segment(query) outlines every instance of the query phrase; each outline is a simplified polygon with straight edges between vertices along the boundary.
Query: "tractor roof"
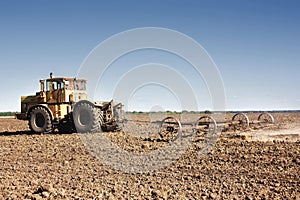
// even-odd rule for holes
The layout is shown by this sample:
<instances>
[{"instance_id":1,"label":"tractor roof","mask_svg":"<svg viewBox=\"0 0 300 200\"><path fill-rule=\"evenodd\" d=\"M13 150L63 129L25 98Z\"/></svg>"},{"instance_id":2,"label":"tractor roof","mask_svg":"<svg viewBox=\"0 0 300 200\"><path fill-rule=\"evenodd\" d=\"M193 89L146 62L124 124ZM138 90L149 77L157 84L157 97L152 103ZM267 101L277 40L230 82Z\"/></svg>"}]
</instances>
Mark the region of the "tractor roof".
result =
<instances>
[{"instance_id":1,"label":"tractor roof","mask_svg":"<svg viewBox=\"0 0 300 200\"><path fill-rule=\"evenodd\" d=\"M80 81L87 82L87 80L79 78L70 78L60 77L57 77L53 78L44 79L47 81L73 81L77 80Z\"/></svg>"}]
</instances>

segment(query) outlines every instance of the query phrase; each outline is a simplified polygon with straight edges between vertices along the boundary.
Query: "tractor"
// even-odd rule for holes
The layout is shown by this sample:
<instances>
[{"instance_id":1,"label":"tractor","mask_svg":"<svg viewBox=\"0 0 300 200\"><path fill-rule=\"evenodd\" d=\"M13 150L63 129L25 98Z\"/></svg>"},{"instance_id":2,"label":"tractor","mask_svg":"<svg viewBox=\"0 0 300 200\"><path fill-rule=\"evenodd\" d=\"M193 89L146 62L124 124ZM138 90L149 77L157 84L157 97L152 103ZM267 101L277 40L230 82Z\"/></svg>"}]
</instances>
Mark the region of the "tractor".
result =
<instances>
[{"instance_id":1,"label":"tractor","mask_svg":"<svg viewBox=\"0 0 300 200\"><path fill-rule=\"evenodd\" d=\"M93 101L89 101L86 88L87 80L78 78L73 78L53 77L51 72L49 77L51 78L40 80L40 91L34 95L21 97L21 113L16 113L16 118L22 120L28 120L29 127L33 133L49 133L57 130L62 133L70 133L75 132L84 133L104 131L113 131L120 130L117 121L121 118L123 111L121 103L114 103L113 100L103 102Z\"/></svg>"}]
</instances>

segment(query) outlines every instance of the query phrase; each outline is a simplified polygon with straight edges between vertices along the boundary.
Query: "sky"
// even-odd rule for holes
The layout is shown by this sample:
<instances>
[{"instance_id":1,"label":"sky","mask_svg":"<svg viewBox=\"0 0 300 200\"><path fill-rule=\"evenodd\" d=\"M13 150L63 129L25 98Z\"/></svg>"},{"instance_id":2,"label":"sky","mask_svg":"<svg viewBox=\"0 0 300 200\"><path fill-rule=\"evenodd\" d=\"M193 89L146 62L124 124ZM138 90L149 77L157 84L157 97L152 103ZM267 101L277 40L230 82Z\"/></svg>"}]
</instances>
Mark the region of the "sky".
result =
<instances>
[{"instance_id":1,"label":"sky","mask_svg":"<svg viewBox=\"0 0 300 200\"><path fill-rule=\"evenodd\" d=\"M20 111L20 96L34 94L39 90L39 79L47 78L52 71L55 76L75 77L81 65L89 54L97 45L113 35L130 29L146 27L162 27L180 32L194 39L206 50L218 68L224 84L226 99L226 110L300 110L300 11L300 2L291 0L285 1L281 0L263 1L258 0L248 1L235 0L219 1L205 1L195 0L179 1L163 0L145 1L141 0L121 1L79 1L75 0L49 1L42 0L12 1L1 0L0 5L0 89L2 96L0 100L0 112L7 111ZM113 98L112 86L130 67L150 63L160 63L172 66L188 80L193 87L199 102L198 110L207 110L212 109L212 101L209 92L206 87L204 78L195 76L187 63L173 55L158 51L146 50L133 53L121 58L114 64L100 83L93 97L103 101ZM138 89L132 93L128 105L128 109L148 111L160 107L165 110L177 110L181 108L177 97L168 88L154 84Z\"/></svg>"}]
</instances>

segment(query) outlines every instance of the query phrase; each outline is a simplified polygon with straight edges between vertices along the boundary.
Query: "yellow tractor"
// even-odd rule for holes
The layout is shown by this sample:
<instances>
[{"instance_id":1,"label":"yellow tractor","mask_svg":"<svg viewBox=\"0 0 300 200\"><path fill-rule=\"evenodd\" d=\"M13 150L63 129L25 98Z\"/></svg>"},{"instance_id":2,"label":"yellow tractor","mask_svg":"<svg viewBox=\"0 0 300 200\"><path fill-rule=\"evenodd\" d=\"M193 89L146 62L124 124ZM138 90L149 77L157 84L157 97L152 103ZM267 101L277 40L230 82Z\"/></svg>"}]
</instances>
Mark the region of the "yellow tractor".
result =
<instances>
[{"instance_id":1,"label":"yellow tractor","mask_svg":"<svg viewBox=\"0 0 300 200\"><path fill-rule=\"evenodd\" d=\"M21 113L16 113L16 118L22 120L28 120L30 129L34 132L39 133L48 133L58 129L59 132L79 132L84 133L88 132L109 131L115 131L119 129L117 122L122 115L122 103L115 104L111 101L107 102L96 102L89 101L86 89L87 81L83 79L73 78L52 77L52 73L50 73L50 78L46 79L40 80L40 91L35 94L37 95L27 96L21 96Z\"/></svg>"}]
</instances>

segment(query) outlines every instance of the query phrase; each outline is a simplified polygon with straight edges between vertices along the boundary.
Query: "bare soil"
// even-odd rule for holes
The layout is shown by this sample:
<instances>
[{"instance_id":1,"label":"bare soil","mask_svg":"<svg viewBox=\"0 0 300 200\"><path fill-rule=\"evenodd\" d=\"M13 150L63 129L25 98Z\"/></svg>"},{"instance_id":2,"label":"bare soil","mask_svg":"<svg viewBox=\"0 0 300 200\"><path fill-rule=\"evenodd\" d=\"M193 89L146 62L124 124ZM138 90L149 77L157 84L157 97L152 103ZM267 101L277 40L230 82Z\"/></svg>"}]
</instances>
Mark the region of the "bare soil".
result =
<instances>
[{"instance_id":1,"label":"bare soil","mask_svg":"<svg viewBox=\"0 0 300 200\"><path fill-rule=\"evenodd\" d=\"M274 113L275 125L265 128L254 125L247 130L242 132L230 129L223 131L212 151L203 157L199 157L197 150L201 145L201 140L193 142L189 149L183 154L177 162L163 169L151 172L138 174L130 174L115 170L104 165L88 152L78 134L32 134L28 129L26 121L19 121L15 119L0 119L0 199L299 199L300 193L300 122L300 113ZM168 142L161 140L148 140L128 135L122 131L113 133L103 133L115 143L128 151L150 151L164 146ZM256 119L259 114L250 112L249 119ZM197 119L197 116L191 115L191 120ZM233 114L228 114L226 118L230 119ZM148 117L138 115L139 119Z\"/></svg>"}]
</instances>

